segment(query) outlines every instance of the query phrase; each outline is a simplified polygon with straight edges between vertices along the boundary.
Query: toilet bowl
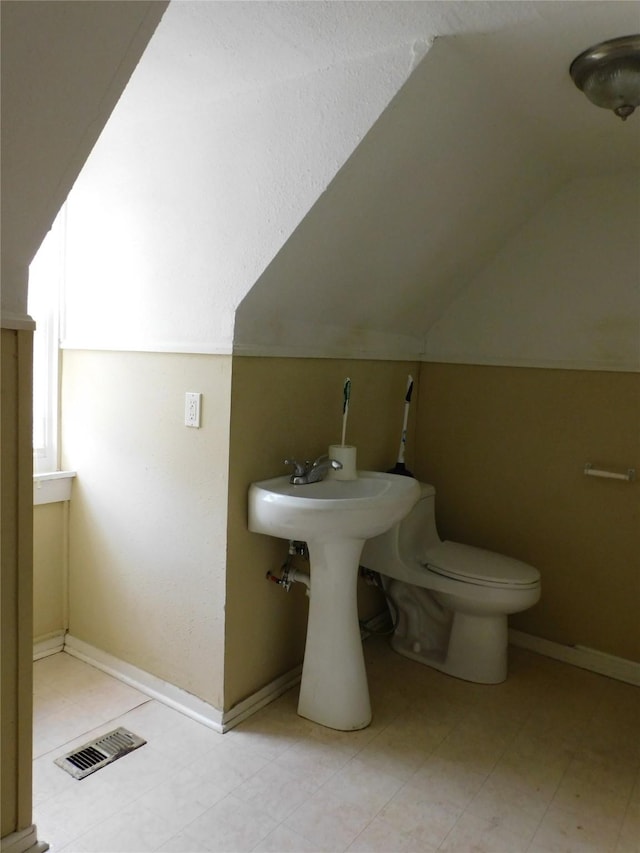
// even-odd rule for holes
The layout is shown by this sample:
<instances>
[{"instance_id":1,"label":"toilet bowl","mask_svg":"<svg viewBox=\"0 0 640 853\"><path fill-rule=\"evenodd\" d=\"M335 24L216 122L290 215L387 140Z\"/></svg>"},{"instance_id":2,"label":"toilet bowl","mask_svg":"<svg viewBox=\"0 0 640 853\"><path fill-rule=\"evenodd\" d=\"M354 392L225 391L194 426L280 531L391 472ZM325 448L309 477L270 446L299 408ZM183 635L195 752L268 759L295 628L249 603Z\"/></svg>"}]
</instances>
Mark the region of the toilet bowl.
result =
<instances>
[{"instance_id":1,"label":"toilet bowl","mask_svg":"<svg viewBox=\"0 0 640 853\"><path fill-rule=\"evenodd\" d=\"M508 615L531 607L539 600L541 588L539 570L525 563L490 551L439 539L435 520L435 488L422 483L420 498L407 517L385 533L366 542L361 557L361 565L380 574L384 590L395 612L396 624L391 644L399 653L451 675L473 682L490 684L504 681L507 675Z\"/></svg>"}]
</instances>

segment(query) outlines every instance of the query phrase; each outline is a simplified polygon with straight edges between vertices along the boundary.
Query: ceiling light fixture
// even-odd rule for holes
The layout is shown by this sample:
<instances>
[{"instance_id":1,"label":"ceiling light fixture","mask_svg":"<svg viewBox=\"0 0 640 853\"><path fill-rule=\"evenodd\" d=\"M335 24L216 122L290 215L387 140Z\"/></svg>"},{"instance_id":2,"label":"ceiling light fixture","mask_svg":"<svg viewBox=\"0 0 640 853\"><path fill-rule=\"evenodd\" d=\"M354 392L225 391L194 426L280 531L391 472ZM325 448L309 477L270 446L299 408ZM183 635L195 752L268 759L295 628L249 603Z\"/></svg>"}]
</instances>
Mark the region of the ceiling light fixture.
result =
<instances>
[{"instance_id":1,"label":"ceiling light fixture","mask_svg":"<svg viewBox=\"0 0 640 853\"><path fill-rule=\"evenodd\" d=\"M592 103L600 107L613 110L623 121L640 105L640 35L631 35L605 41L588 49L574 59L569 70L573 81Z\"/></svg>"}]
</instances>

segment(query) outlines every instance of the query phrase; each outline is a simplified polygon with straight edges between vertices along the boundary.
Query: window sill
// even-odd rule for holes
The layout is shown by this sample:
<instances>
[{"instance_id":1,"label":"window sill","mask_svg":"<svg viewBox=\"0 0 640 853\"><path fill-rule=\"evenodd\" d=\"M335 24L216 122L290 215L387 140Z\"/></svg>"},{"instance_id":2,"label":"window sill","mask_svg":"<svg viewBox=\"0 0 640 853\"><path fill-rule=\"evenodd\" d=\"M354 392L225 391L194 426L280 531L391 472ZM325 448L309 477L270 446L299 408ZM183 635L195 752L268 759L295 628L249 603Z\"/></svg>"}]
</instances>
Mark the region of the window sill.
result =
<instances>
[{"instance_id":1,"label":"window sill","mask_svg":"<svg viewBox=\"0 0 640 853\"><path fill-rule=\"evenodd\" d=\"M61 502L70 500L73 480L76 476L76 472L66 471L41 474L36 474L33 478L33 506L56 502Z\"/></svg>"}]
</instances>

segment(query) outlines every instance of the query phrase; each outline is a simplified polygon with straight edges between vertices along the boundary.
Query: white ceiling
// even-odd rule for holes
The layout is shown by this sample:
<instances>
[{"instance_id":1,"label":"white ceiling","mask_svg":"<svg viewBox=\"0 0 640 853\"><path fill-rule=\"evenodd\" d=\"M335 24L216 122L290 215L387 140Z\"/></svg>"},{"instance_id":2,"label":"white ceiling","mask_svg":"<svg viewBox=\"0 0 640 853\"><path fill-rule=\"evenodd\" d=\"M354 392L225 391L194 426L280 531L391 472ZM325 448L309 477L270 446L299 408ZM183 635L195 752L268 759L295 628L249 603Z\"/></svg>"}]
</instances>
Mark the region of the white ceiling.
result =
<instances>
[{"instance_id":1,"label":"white ceiling","mask_svg":"<svg viewBox=\"0 0 640 853\"><path fill-rule=\"evenodd\" d=\"M567 71L572 58L591 45L608 38L640 31L640 4L634 0L497 0L461 2L454 0L352 0L280 1L172 0L127 90L126 106L139 117L155 110L182 110L311 73L412 43L421 54L436 37L482 34L468 48L474 52L479 71L496 90L496 96L515 120L528 119L541 137L545 136L564 153L565 162L598 163L611 142L609 116L590 106L573 85ZM615 139L617 163L621 156L638 162L633 130Z\"/></svg>"},{"instance_id":2,"label":"white ceiling","mask_svg":"<svg viewBox=\"0 0 640 853\"><path fill-rule=\"evenodd\" d=\"M153 109L159 105L155 93L162 91L162 103L179 108L215 100L312 73L328 67L383 52L393 47L414 42L428 43L437 35L450 35L463 32L483 32L535 19L545 3L472 1L468 2L412 2L376 0L293 0L289 2L226 0L173 0L129 88L127 98L137 95L136 109Z\"/></svg>"},{"instance_id":3,"label":"white ceiling","mask_svg":"<svg viewBox=\"0 0 640 853\"><path fill-rule=\"evenodd\" d=\"M197 132L194 115L215 124L224 110L205 109L208 105L267 88L304 91L305 86L287 87L284 82L320 76L331 81L331 69L386 67L377 57L406 58L408 80L348 159L325 157L339 170L328 187L318 184L314 205L298 209L294 225L272 224L278 243L265 243L261 267L248 270L241 256L230 279L245 297L236 314L234 345L240 351L269 346L294 329L301 349L322 324L349 355L357 351L352 334L419 340L494 252L558 186L570 179L640 168L640 113L622 124L614 115L590 105L567 74L570 61L583 49L603 39L640 31L640 3L635 0L579 0L436 2L219 2L215 0L172 0L116 109L118 123L161 117L158 127L176 126L181 112L191 111L185 133ZM103 4L36 4L40 8L92 8ZM184 258L203 253L203 242L198 233ZM170 150L173 168L191 152L190 146L181 153ZM246 249L256 237L242 229ZM167 268L167 279L175 283L175 269ZM74 45L64 45L63 56L73 53ZM308 316L311 328L296 322ZM203 278L201 287L216 287ZM204 313L198 301L192 311Z\"/></svg>"},{"instance_id":4,"label":"white ceiling","mask_svg":"<svg viewBox=\"0 0 640 853\"><path fill-rule=\"evenodd\" d=\"M2 2L1 6L2 114L2 316L26 314L27 269L123 90L165 8L166 2L151 0L134 3L69 3L59 0L55 3Z\"/></svg>"},{"instance_id":5,"label":"white ceiling","mask_svg":"<svg viewBox=\"0 0 640 853\"><path fill-rule=\"evenodd\" d=\"M412 8L414 37L430 38L429 26L450 26L454 34L442 34L388 108L244 300L237 313L235 343L238 352L284 340L293 348L318 338L317 323L326 322L324 339L347 351L375 349L381 345L375 335L396 336L393 347L419 345L433 325L489 259L557 189L569 180L640 169L640 113L623 123L610 112L592 106L575 87L567 71L571 61L581 50L603 39L640 30L639 3L524 2L489 4L382 4ZM432 13L443 15L433 24Z\"/></svg>"}]
</instances>

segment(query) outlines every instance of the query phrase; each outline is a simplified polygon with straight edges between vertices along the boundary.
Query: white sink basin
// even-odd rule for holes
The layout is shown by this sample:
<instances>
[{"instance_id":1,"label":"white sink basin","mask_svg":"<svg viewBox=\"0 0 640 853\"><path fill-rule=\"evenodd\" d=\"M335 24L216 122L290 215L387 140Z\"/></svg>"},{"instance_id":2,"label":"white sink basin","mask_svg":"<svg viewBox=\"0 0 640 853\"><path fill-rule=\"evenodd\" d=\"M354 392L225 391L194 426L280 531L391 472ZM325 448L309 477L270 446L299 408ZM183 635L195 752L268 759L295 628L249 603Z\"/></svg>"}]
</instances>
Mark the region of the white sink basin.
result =
<instances>
[{"instance_id":1,"label":"white sink basin","mask_svg":"<svg viewBox=\"0 0 640 853\"><path fill-rule=\"evenodd\" d=\"M327 479L309 485L291 485L288 475L252 484L249 493L249 530L286 539L294 539L307 542L328 537L334 540L340 538L368 539L383 533L406 515L418 499L419 489L417 481L409 477L361 470L356 480L344 481Z\"/></svg>"},{"instance_id":2,"label":"white sink basin","mask_svg":"<svg viewBox=\"0 0 640 853\"><path fill-rule=\"evenodd\" d=\"M308 485L291 485L287 476L272 479L252 484L249 492L249 529L254 532L306 542L309 550L310 570L310 595L308 627L298 709L300 715L326 726L341 730L363 729L371 720L371 708L358 619L357 584L360 556L365 540L388 530L408 513L420 496L419 484L414 478L361 470L356 480L343 481L328 479Z\"/></svg>"}]
</instances>

